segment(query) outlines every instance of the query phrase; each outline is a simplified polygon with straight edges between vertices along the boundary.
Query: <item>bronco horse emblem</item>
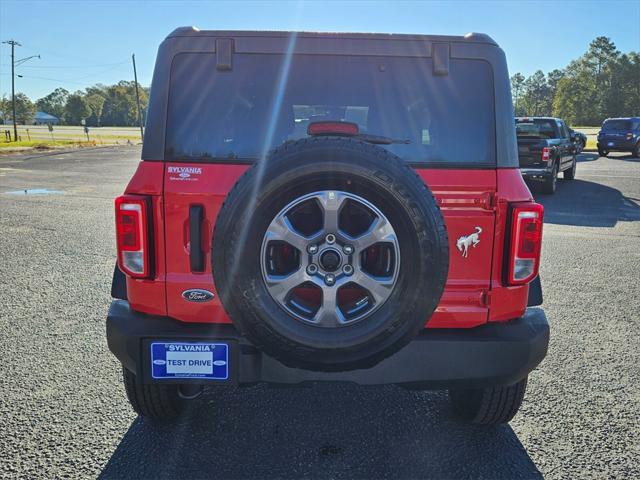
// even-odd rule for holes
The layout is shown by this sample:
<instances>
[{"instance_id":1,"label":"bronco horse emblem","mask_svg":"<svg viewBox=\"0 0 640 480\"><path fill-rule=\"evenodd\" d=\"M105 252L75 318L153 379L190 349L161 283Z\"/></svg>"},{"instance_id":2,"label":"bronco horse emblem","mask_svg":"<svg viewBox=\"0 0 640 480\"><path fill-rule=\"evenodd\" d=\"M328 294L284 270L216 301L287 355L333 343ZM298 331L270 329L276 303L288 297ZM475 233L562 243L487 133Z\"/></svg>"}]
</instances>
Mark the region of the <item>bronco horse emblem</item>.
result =
<instances>
[{"instance_id":1,"label":"bronco horse emblem","mask_svg":"<svg viewBox=\"0 0 640 480\"><path fill-rule=\"evenodd\" d=\"M482 228L478 226L475 227L476 232L465 236L461 236L456 243L456 247L461 253L464 258L468 258L468 251L469 247L476 247L480 242L479 236L482 231Z\"/></svg>"}]
</instances>

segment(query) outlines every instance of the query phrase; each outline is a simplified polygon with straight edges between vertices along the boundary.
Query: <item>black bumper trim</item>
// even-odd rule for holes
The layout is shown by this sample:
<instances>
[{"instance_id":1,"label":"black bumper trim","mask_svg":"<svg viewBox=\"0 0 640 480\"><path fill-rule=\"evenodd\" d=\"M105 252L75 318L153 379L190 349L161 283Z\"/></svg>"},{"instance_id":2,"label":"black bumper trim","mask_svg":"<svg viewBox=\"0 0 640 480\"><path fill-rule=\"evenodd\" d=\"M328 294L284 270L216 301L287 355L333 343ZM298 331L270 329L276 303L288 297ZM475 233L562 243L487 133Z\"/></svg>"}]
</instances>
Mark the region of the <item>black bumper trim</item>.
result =
<instances>
[{"instance_id":1,"label":"black bumper trim","mask_svg":"<svg viewBox=\"0 0 640 480\"><path fill-rule=\"evenodd\" d=\"M264 382L274 384L297 384L307 382L353 382L366 385L383 384L396 384L425 389L482 387L513 384L522 379L539 364L546 355L549 338L549 325L543 310L539 308L528 308L524 316L509 322L488 324L471 329L427 329L400 351L369 369L327 373L290 368L261 352L240 335L232 325L183 323L166 317L155 317L132 311L125 300L113 300L107 319L107 340L110 349L122 364L145 382L151 382L145 348L152 339L207 341L214 339L231 343L234 383L247 384ZM203 384L201 379L179 381Z\"/></svg>"},{"instance_id":2,"label":"black bumper trim","mask_svg":"<svg viewBox=\"0 0 640 480\"><path fill-rule=\"evenodd\" d=\"M536 168L526 168L524 167L520 169L523 178L528 179L540 179L545 180L552 176L552 171L544 167Z\"/></svg>"}]
</instances>

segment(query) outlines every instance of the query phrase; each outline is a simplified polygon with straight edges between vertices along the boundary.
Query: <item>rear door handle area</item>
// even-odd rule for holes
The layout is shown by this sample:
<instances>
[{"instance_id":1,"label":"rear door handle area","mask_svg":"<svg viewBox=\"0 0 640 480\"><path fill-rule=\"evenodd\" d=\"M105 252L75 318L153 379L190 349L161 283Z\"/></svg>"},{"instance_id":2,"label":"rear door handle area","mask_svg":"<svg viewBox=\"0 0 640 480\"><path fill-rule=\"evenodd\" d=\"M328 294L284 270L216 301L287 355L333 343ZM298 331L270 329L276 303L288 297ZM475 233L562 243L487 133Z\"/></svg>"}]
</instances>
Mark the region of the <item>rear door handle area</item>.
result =
<instances>
[{"instance_id":1,"label":"rear door handle area","mask_svg":"<svg viewBox=\"0 0 640 480\"><path fill-rule=\"evenodd\" d=\"M194 272L203 272L205 256L203 251L202 238L202 228L204 213L204 207L201 205L191 205L189 208L189 220L190 260L190 269Z\"/></svg>"}]
</instances>

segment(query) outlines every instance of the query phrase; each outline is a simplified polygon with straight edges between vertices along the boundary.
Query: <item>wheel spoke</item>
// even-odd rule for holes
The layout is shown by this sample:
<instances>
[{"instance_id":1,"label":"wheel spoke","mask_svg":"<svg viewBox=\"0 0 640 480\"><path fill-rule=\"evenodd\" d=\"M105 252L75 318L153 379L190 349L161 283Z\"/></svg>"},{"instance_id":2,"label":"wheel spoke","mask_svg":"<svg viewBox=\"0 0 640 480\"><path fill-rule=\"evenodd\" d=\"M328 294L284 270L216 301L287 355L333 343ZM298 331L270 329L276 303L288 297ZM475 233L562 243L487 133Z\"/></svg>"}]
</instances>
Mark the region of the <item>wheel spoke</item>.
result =
<instances>
[{"instance_id":1,"label":"wheel spoke","mask_svg":"<svg viewBox=\"0 0 640 480\"><path fill-rule=\"evenodd\" d=\"M337 233L339 229L339 214L343 204L347 197L343 193L332 191L327 191L317 196L319 203L323 211L323 229L325 234L330 233Z\"/></svg>"},{"instance_id":2,"label":"wheel spoke","mask_svg":"<svg viewBox=\"0 0 640 480\"><path fill-rule=\"evenodd\" d=\"M396 243L396 236L394 230L389 222L385 218L378 217L372 224L368 230L363 234L353 239L352 243L355 249L355 253L357 254L369 247L377 243L384 242L389 242Z\"/></svg>"},{"instance_id":3,"label":"wheel spoke","mask_svg":"<svg viewBox=\"0 0 640 480\"><path fill-rule=\"evenodd\" d=\"M351 280L352 281L369 292L375 303L381 303L387 298L395 283L393 277L374 277L361 270L354 274Z\"/></svg>"},{"instance_id":4,"label":"wheel spoke","mask_svg":"<svg viewBox=\"0 0 640 480\"><path fill-rule=\"evenodd\" d=\"M265 236L268 241L283 241L293 246L304 253L308 240L298 233L297 233L285 215L280 215L274 219L267 230Z\"/></svg>"},{"instance_id":5,"label":"wheel spoke","mask_svg":"<svg viewBox=\"0 0 640 480\"><path fill-rule=\"evenodd\" d=\"M339 191L317 191L303 196L284 207L271 222L264 236L261 249L262 275L270 295L287 313L308 324L326 328L336 328L352 324L370 315L385 302L393 290L399 268L400 255L398 242L394 229L383 213L368 201L349 192ZM345 206L351 208L350 202L357 204L360 209L364 208L373 213L374 219L368 229L359 235L353 236L339 229L340 213ZM301 255L296 255L297 269L292 273L284 275L274 275L272 252L268 242L283 242L297 249ZM319 208L313 207L315 215L322 214L322 229L307 237L298 231L296 227L306 228L307 218L294 218L295 228L287 213L307 201L316 201ZM361 265L362 259L368 260L368 256L361 255L365 249L379 243L385 243L384 250L393 249L394 255L384 257L388 264L383 277L375 276L366 268ZM359 307L344 314L342 300L338 303L338 293L342 288L351 289L356 286L364 290L372 305L359 304ZM341 258L335 266L325 254L332 250ZM307 290L297 290L303 284L311 289L315 289L318 296L306 297ZM320 220L316 215L313 230L317 230L319 226L316 222Z\"/></svg>"},{"instance_id":6,"label":"wheel spoke","mask_svg":"<svg viewBox=\"0 0 640 480\"><path fill-rule=\"evenodd\" d=\"M322 303L318 311L312 321L317 324L324 327L334 327L344 323L344 317L337 304L337 293L338 289L334 287L326 288L326 287L322 289Z\"/></svg>"},{"instance_id":7,"label":"wheel spoke","mask_svg":"<svg viewBox=\"0 0 640 480\"><path fill-rule=\"evenodd\" d=\"M308 280L307 276L303 268L299 268L298 270L286 276L270 275L266 275L266 281L269 291L274 298L280 302L284 303L289 292L296 287Z\"/></svg>"}]
</instances>

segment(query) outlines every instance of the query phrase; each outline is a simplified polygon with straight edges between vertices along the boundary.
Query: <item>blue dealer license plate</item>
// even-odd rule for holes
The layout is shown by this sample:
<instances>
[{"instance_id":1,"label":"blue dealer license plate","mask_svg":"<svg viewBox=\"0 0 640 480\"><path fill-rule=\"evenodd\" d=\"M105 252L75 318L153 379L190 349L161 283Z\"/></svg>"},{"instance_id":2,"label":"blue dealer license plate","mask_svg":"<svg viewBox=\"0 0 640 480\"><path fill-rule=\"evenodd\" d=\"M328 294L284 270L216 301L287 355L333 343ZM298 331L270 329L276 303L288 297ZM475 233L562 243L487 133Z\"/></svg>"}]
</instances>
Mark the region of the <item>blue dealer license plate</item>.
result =
<instances>
[{"instance_id":1,"label":"blue dealer license plate","mask_svg":"<svg viewBox=\"0 0 640 480\"><path fill-rule=\"evenodd\" d=\"M175 342L152 342L151 347L151 373L153 379L198 378L216 380L227 380L229 376L229 345L222 343L197 343Z\"/></svg>"}]
</instances>

